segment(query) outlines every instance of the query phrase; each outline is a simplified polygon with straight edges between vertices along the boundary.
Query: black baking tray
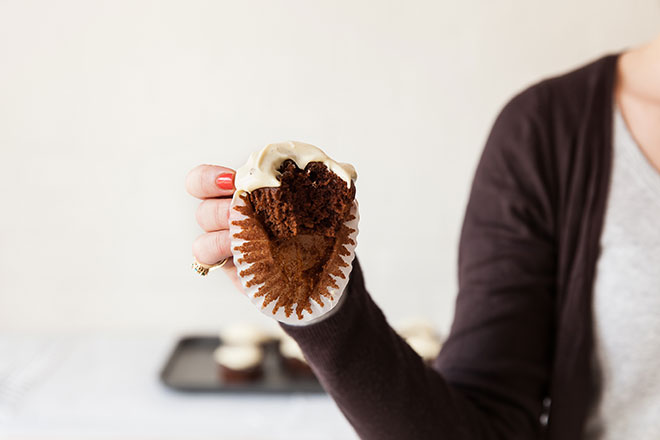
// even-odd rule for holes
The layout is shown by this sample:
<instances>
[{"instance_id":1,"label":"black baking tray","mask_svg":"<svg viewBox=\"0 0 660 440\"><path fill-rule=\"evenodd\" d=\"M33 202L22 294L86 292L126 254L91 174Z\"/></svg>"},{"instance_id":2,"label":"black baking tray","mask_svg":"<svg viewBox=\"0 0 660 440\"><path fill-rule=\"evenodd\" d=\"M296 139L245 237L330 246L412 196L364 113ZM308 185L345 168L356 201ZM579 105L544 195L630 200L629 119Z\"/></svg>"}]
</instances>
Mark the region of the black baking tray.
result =
<instances>
[{"instance_id":1,"label":"black baking tray","mask_svg":"<svg viewBox=\"0 0 660 440\"><path fill-rule=\"evenodd\" d=\"M188 336L180 339L175 346L160 374L161 381L167 386L178 391L198 393L266 393L274 394L307 393L313 394L324 393L323 389L315 377L298 377L288 374L281 364L278 349L278 345L276 341L265 344L264 349L264 376L260 379L245 383L224 383L218 371L218 367L213 358L213 352L221 343L220 338L207 336Z\"/></svg>"}]
</instances>

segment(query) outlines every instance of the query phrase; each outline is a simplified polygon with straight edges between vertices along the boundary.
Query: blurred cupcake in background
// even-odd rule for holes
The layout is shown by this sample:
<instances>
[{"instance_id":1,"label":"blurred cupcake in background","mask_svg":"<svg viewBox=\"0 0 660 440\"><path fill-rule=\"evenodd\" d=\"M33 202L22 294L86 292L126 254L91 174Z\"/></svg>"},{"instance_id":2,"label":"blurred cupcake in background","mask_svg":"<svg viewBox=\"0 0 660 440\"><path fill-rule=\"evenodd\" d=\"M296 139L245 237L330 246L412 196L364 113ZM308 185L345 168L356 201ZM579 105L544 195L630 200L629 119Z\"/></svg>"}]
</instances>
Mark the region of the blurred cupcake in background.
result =
<instances>
[{"instance_id":1,"label":"blurred cupcake in background","mask_svg":"<svg viewBox=\"0 0 660 440\"><path fill-rule=\"evenodd\" d=\"M265 348L268 343L273 341L272 335L261 327L250 323L241 322L224 327L219 333L220 344L214 352L213 357L219 368L219 374L222 380L227 383L242 383L255 381L261 379L264 375Z\"/></svg>"},{"instance_id":2,"label":"blurred cupcake in background","mask_svg":"<svg viewBox=\"0 0 660 440\"><path fill-rule=\"evenodd\" d=\"M221 344L233 346L247 346L262 347L269 342L273 340L272 332L268 332L261 327L250 323L241 322L227 326L221 329L219 336Z\"/></svg>"},{"instance_id":3,"label":"blurred cupcake in background","mask_svg":"<svg viewBox=\"0 0 660 440\"><path fill-rule=\"evenodd\" d=\"M394 327L396 331L426 363L430 365L439 354L442 344L442 338L429 321L422 318L408 318Z\"/></svg>"},{"instance_id":4,"label":"blurred cupcake in background","mask_svg":"<svg viewBox=\"0 0 660 440\"><path fill-rule=\"evenodd\" d=\"M304 356L302 351L294 339L283 333L279 345L279 351L281 358L281 363L285 372L293 377L302 378L312 378L314 375Z\"/></svg>"},{"instance_id":5,"label":"blurred cupcake in background","mask_svg":"<svg viewBox=\"0 0 660 440\"><path fill-rule=\"evenodd\" d=\"M227 383L240 383L251 382L262 378L264 373L263 366L264 354L263 349L256 346L248 345L241 346L221 345L214 352L214 359L219 367L219 374L223 381Z\"/></svg>"}]
</instances>

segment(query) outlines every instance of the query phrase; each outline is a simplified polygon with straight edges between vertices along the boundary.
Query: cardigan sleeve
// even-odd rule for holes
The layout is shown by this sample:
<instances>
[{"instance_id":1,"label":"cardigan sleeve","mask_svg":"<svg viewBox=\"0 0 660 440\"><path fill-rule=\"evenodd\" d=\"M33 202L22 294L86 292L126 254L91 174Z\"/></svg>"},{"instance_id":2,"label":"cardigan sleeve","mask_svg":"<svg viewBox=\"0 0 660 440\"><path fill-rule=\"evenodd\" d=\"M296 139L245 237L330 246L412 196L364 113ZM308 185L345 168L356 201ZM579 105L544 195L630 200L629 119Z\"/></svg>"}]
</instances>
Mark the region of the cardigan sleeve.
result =
<instances>
[{"instance_id":1,"label":"cardigan sleeve","mask_svg":"<svg viewBox=\"0 0 660 440\"><path fill-rule=\"evenodd\" d=\"M429 367L393 330L366 290L359 262L355 261L344 303L336 313L321 322L304 327L282 326L299 344L320 381L361 437L365 439L538 439L542 427L539 420L547 390L552 351L553 294L555 286L555 262L552 159L547 151L541 89L536 86L513 99L503 110L494 125L477 168L464 221L459 249L459 290L451 333L433 367Z\"/></svg>"}]
</instances>

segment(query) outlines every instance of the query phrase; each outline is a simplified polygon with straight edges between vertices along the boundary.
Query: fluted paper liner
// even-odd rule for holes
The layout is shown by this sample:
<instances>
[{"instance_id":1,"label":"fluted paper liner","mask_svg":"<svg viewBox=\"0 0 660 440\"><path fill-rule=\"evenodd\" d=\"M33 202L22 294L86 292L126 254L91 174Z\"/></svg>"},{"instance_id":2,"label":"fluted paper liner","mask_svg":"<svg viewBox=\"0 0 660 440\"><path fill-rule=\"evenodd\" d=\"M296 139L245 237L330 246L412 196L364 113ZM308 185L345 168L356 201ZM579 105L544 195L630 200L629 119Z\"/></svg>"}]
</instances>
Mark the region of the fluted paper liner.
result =
<instances>
[{"instance_id":1,"label":"fluted paper liner","mask_svg":"<svg viewBox=\"0 0 660 440\"><path fill-rule=\"evenodd\" d=\"M287 324L302 325L320 317L332 310L339 301L345 290L351 270L357 242L359 214L358 203L354 200L348 218L340 227L331 255L325 263L316 286L306 301L292 302L291 297L287 295L289 282L274 259L269 244L269 238L266 231L254 215L250 204L246 202L246 193L236 192L231 202L229 218L229 228L234 265L247 297L265 314Z\"/></svg>"}]
</instances>

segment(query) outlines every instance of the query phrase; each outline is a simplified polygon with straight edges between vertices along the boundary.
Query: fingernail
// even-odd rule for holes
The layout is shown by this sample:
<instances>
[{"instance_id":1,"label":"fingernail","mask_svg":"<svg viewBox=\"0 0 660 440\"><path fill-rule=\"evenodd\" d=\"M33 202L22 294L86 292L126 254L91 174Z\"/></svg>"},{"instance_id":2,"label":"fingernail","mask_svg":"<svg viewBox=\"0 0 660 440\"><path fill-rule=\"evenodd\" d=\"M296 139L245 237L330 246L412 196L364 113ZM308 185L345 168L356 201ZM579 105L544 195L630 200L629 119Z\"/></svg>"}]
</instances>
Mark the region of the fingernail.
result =
<instances>
[{"instance_id":1,"label":"fingernail","mask_svg":"<svg viewBox=\"0 0 660 440\"><path fill-rule=\"evenodd\" d=\"M233 182L234 178L234 174L232 173L223 173L219 175L218 176L215 181L216 185L221 189L225 190L229 190L234 189L234 184Z\"/></svg>"}]
</instances>

